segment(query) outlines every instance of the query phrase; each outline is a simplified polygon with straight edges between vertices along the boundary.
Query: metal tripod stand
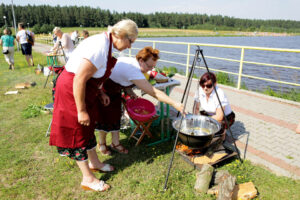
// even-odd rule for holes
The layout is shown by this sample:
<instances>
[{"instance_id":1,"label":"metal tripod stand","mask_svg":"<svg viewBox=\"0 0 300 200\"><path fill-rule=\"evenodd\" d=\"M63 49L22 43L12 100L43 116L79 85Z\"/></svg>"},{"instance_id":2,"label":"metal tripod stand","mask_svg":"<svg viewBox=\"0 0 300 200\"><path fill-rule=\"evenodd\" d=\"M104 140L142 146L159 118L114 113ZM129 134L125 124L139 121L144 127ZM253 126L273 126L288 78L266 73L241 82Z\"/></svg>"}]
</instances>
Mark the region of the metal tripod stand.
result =
<instances>
[{"instance_id":1,"label":"metal tripod stand","mask_svg":"<svg viewBox=\"0 0 300 200\"><path fill-rule=\"evenodd\" d=\"M195 54L193 62L188 78L183 95L180 103L184 103L183 113L185 113L186 106L191 85L193 76L194 74L196 64L198 63L200 64L201 59L199 58L199 54L201 54L201 57L205 65L207 72L210 72L203 54L203 50L198 46L195 52ZM175 140L172 153L166 178L164 186L164 189L166 192L168 180L171 168L173 163L174 155L176 147L178 140L179 131L181 130L182 122L184 117L182 114L180 121L178 131L177 131ZM229 126L229 123L225 114L224 110L220 101L219 96L216 90L215 85L213 85L213 88L216 94L218 101L223 113L225 121L226 124L230 133L230 135L233 139L233 135ZM238 156L239 160L242 162L239 151L238 150L235 141L234 142L234 146ZM179 116L179 112L178 111L177 116L178 117ZM212 79L210 74L209 73L210 79Z\"/></svg>"}]
</instances>

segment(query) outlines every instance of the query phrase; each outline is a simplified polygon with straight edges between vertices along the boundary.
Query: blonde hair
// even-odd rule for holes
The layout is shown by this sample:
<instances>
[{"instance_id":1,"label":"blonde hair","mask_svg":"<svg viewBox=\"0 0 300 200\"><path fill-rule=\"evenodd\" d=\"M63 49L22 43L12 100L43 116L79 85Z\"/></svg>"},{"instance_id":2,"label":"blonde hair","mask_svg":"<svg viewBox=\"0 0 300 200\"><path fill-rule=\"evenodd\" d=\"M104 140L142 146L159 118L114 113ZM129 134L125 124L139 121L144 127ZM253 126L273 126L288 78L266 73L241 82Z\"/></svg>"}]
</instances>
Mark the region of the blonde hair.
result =
<instances>
[{"instance_id":1,"label":"blonde hair","mask_svg":"<svg viewBox=\"0 0 300 200\"><path fill-rule=\"evenodd\" d=\"M138 28L137 24L133 21L129 19L124 19L114 24L116 25L110 26L108 27L108 31L109 31L114 35L121 37L123 40L123 38L127 38L133 40L137 38L138 32Z\"/></svg>"},{"instance_id":2,"label":"blonde hair","mask_svg":"<svg viewBox=\"0 0 300 200\"><path fill-rule=\"evenodd\" d=\"M61 31L60 27L56 27L53 29L53 33L57 32L61 32Z\"/></svg>"}]
</instances>

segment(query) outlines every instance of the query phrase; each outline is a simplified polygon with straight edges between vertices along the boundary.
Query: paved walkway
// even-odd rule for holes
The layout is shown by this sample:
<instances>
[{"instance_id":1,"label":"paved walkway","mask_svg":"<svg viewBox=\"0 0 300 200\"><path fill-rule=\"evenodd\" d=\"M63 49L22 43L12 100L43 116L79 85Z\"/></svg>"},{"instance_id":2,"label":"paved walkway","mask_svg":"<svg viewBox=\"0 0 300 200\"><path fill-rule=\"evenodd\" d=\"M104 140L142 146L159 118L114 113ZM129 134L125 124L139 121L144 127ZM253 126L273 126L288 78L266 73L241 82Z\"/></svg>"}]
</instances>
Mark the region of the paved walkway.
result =
<instances>
[{"instance_id":1,"label":"paved walkway","mask_svg":"<svg viewBox=\"0 0 300 200\"><path fill-rule=\"evenodd\" d=\"M282 175L298 179L300 179L300 134L295 134L295 129L300 120L300 103L279 99L256 93L243 90L237 90L231 87L224 86L220 86L225 92L230 102L232 108L236 115L236 120L231 129L234 136L237 140L236 143L241 153L241 158L250 160L254 163L260 164L269 169L278 175ZM178 101L181 100L186 82L186 78L177 74L174 78L180 81L181 85L174 88L170 95L170 96ZM194 91L196 91L197 80L193 80L189 95L187 106L187 111L192 112ZM34 47L34 51L44 52L50 49L51 46L36 43Z\"/></svg>"},{"instance_id":2,"label":"paved walkway","mask_svg":"<svg viewBox=\"0 0 300 200\"><path fill-rule=\"evenodd\" d=\"M282 175L298 179L300 179L300 134L296 134L295 131L296 127L300 120L300 103L280 99L244 90L240 90L230 87L221 85L220 87L223 89L227 96L233 110L236 114L236 120L230 129L237 140L236 143L240 151L242 158L250 160L254 163L261 164L278 175ZM185 86L186 80L185 76L176 75L175 79L181 81L181 86L174 88L170 96L180 101L182 97ZM192 112L194 91L196 91L197 81L199 80L193 80L189 95L187 106L187 111Z\"/></svg>"}]
</instances>

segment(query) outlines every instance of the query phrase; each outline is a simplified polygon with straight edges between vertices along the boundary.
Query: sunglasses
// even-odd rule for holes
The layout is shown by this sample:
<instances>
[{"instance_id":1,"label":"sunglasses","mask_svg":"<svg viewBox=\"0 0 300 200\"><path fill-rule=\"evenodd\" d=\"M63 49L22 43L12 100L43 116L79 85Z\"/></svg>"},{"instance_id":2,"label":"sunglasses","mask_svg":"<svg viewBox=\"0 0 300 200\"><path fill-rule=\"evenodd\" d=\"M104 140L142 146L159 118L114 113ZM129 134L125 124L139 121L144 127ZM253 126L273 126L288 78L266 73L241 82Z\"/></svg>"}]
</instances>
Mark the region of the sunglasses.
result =
<instances>
[{"instance_id":1,"label":"sunglasses","mask_svg":"<svg viewBox=\"0 0 300 200\"><path fill-rule=\"evenodd\" d=\"M212 88L213 84L209 84L205 85L204 84L200 86L203 88L205 88L205 87L209 89Z\"/></svg>"},{"instance_id":2,"label":"sunglasses","mask_svg":"<svg viewBox=\"0 0 300 200\"><path fill-rule=\"evenodd\" d=\"M144 60L145 65L148 69L152 69L156 66L149 66Z\"/></svg>"}]
</instances>

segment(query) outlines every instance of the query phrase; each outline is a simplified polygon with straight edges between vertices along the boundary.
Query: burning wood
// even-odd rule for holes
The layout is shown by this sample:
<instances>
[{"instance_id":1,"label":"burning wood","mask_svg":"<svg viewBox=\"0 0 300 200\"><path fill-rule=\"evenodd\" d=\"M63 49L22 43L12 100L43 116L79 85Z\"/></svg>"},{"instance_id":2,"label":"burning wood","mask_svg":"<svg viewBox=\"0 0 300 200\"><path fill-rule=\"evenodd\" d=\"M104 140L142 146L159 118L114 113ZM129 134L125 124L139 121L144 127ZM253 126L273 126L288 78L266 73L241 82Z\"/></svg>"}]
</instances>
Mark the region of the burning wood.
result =
<instances>
[{"instance_id":1,"label":"burning wood","mask_svg":"<svg viewBox=\"0 0 300 200\"><path fill-rule=\"evenodd\" d=\"M203 153L198 149L191 149L187 146L183 144L179 143L176 145L176 150L189 156L193 156L199 154Z\"/></svg>"},{"instance_id":2,"label":"burning wood","mask_svg":"<svg viewBox=\"0 0 300 200\"><path fill-rule=\"evenodd\" d=\"M214 163L229 154L225 153L211 153L211 151L208 151L209 153L207 156L207 151L200 151L199 149L191 149L187 146L183 144L179 143L176 146L176 150L183 154L187 155L189 158L189 160L195 164L209 164Z\"/></svg>"}]
</instances>

